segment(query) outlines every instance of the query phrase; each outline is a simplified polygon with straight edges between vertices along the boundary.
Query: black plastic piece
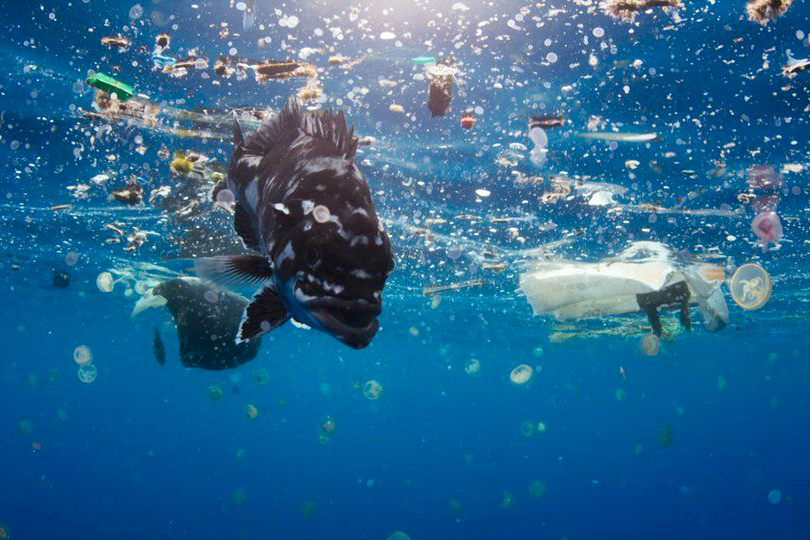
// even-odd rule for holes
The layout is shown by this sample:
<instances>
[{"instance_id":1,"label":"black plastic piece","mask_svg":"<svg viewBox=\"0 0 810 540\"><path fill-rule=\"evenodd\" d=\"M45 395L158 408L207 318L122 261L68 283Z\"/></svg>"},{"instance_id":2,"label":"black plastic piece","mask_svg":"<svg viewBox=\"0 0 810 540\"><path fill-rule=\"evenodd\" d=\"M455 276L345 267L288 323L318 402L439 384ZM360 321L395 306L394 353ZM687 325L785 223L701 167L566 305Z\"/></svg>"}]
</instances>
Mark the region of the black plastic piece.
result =
<instances>
[{"instance_id":1,"label":"black plastic piece","mask_svg":"<svg viewBox=\"0 0 810 540\"><path fill-rule=\"evenodd\" d=\"M646 313L655 335L660 336L662 332L662 327L657 310L660 306L669 307L680 307L680 324L688 330L691 329L691 322L689 318L689 306L691 295L687 284L684 280L668 286L658 291L647 293L641 293L636 295L637 302L641 310Z\"/></svg>"}]
</instances>

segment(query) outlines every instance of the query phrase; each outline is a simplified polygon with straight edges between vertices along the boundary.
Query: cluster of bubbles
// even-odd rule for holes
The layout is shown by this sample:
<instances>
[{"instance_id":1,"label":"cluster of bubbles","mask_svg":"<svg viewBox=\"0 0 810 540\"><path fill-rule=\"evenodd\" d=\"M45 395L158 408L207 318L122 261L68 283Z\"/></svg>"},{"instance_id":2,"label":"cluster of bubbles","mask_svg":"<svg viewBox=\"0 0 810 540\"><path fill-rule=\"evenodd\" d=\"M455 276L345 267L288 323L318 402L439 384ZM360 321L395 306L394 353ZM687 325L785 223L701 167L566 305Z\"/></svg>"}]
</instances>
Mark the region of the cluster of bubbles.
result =
<instances>
[{"instance_id":1,"label":"cluster of bubbles","mask_svg":"<svg viewBox=\"0 0 810 540\"><path fill-rule=\"evenodd\" d=\"M79 366L77 374L80 381L88 384L94 382L97 376L97 368L92 363L92 351L87 345L78 345L73 352L73 358L75 363Z\"/></svg>"}]
</instances>

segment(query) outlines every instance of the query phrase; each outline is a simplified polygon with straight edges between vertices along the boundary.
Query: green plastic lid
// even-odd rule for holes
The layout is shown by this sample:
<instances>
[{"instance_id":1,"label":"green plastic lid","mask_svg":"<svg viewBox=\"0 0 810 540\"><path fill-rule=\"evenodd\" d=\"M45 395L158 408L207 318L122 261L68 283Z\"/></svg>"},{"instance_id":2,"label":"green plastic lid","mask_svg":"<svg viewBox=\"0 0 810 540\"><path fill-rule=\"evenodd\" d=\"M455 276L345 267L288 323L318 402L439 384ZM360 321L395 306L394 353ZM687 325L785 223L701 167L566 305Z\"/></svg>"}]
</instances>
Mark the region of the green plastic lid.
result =
<instances>
[{"instance_id":1,"label":"green plastic lid","mask_svg":"<svg viewBox=\"0 0 810 540\"><path fill-rule=\"evenodd\" d=\"M87 79L86 83L92 86L100 89L110 94L116 94L120 101L126 101L134 96L134 88L127 84L117 80L103 73L97 73Z\"/></svg>"}]
</instances>

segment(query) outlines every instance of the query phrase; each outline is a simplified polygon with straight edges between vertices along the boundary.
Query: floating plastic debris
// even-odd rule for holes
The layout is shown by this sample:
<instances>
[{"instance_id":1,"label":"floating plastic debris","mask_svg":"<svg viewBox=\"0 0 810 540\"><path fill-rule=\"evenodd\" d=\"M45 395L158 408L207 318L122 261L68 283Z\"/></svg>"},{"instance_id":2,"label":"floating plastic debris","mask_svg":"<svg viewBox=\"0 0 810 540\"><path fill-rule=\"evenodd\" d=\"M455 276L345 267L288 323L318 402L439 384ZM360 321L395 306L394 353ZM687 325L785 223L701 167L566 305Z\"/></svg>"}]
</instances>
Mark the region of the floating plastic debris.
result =
<instances>
[{"instance_id":1,"label":"floating plastic debris","mask_svg":"<svg viewBox=\"0 0 810 540\"><path fill-rule=\"evenodd\" d=\"M608 15L626 22L633 22L637 13L642 12L654 7L661 7L665 9L676 9L683 8L683 4L681 0L601 0L600 6L604 12Z\"/></svg>"},{"instance_id":2,"label":"floating plastic debris","mask_svg":"<svg viewBox=\"0 0 810 540\"><path fill-rule=\"evenodd\" d=\"M510 373L510 381L515 384L522 385L528 382L532 378L534 371L532 367L525 364L520 364L513 369Z\"/></svg>"},{"instance_id":3,"label":"floating plastic debris","mask_svg":"<svg viewBox=\"0 0 810 540\"><path fill-rule=\"evenodd\" d=\"M810 67L810 58L797 59L792 57L790 51L786 51L787 57L787 64L782 67L782 75L788 78L794 78L800 72L804 71Z\"/></svg>"},{"instance_id":4,"label":"floating plastic debris","mask_svg":"<svg viewBox=\"0 0 810 540\"><path fill-rule=\"evenodd\" d=\"M160 70L163 70L172 66L176 63L176 59L173 57L164 55L157 53L151 54L151 59L155 67Z\"/></svg>"},{"instance_id":5,"label":"floating plastic debris","mask_svg":"<svg viewBox=\"0 0 810 540\"><path fill-rule=\"evenodd\" d=\"M749 311L761 309L769 300L772 290L772 281L768 273L758 263L748 263L739 267L733 275L729 283L729 288L734 302L742 308Z\"/></svg>"},{"instance_id":6,"label":"floating plastic debris","mask_svg":"<svg viewBox=\"0 0 810 540\"><path fill-rule=\"evenodd\" d=\"M659 141L661 140L656 133L652 132L634 133L602 132L582 132L575 135L582 138L617 142L640 143Z\"/></svg>"},{"instance_id":7,"label":"floating plastic debris","mask_svg":"<svg viewBox=\"0 0 810 540\"><path fill-rule=\"evenodd\" d=\"M793 0L749 0L746 4L746 12L749 20L764 26L772 21L775 22L777 18L785 13L790 7Z\"/></svg>"},{"instance_id":8,"label":"floating plastic debris","mask_svg":"<svg viewBox=\"0 0 810 540\"><path fill-rule=\"evenodd\" d=\"M101 44L107 46L112 47L116 47L120 49L125 49L131 44L130 40L122 36L108 36L106 37L102 37Z\"/></svg>"},{"instance_id":9,"label":"floating plastic debris","mask_svg":"<svg viewBox=\"0 0 810 540\"><path fill-rule=\"evenodd\" d=\"M423 286L423 296L429 297L443 292L459 290L467 288L482 287L484 286L484 279L473 279L467 281L459 282L446 285L436 286Z\"/></svg>"},{"instance_id":10,"label":"floating plastic debris","mask_svg":"<svg viewBox=\"0 0 810 540\"><path fill-rule=\"evenodd\" d=\"M442 116L446 114L450 107L452 96L453 84L454 78L459 71L453 65L452 59L444 59L427 69L425 76L428 82L428 95L427 106L431 113L432 117Z\"/></svg>"},{"instance_id":11,"label":"floating plastic debris","mask_svg":"<svg viewBox=\"0 0 810 540\"><path fill-rule=\"evenodd\" d=\"M461 119L461 127L464 129L469 130L473 128L476 122L476 117L471 114L464 114Z\"/></svg>"},{"instance_id":12,"label":"floating plastic debris","mask_svg":"<svg viewBox=\"0 0 810 540\"><path fill-rule=\"evenodd\" d=\"M103 73L96 73L84 81L89 85L95 87L111 95L115 95L119 101L126 101L133 97L135 93L133 87L127 84L117 80Z\"/></svg>"},{"instance_id":13,"label":"floating plastic debris","mask_svg":"<svg viewBox=\"0 0 810 540\"><path fill-rule=\"evenodd\" d=\"M411 59L414 63L421 64L431 63L436 61L437 60L433 57L427 56L420 56L418 57L414 57Z\"/></svg>"}]
</instances>

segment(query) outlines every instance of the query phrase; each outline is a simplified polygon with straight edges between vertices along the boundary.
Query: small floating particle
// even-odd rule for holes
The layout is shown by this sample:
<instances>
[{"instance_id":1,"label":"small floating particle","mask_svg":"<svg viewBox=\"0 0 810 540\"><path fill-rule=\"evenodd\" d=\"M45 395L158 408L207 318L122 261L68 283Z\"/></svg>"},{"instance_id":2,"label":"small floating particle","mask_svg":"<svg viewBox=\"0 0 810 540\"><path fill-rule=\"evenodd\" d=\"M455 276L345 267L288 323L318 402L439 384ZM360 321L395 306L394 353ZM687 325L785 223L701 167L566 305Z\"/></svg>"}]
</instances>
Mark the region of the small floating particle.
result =
<instances>
[{"instance_id":1,"label":"small floating particle","mask_svg":"<svg viewBox=\"0 0 810 540\"><path fill-rule=\"evenodd\" d=\"M400 105L396 104L392 104L389 106L389 110L393 112L401 113L405 113L405 112L404 108Z\"/></svg>"},{"instance_id":2,"label":"small floating particle","mask_svg":"<svg viewBox=\"0 0 810 540\"><path fill-rule=\"evenodd\" d=\"M480 279L473 279L467 281L459 282L446 285L436 286L427 286L423 287L423 295L427 297L433 296L442 292L467 288L482 287L484 284L484 280Z\"/></svg>"},{"instance_id":3,"label":"small floating particle","mask_svg":"<svg viewBox=\"0 0 810 540\"><path fill-rule=\"evenodd\" d=\"M101 44L106 46L113 47L117 47L121 49L127 48L131 44L130 40L122 36L108 36L106 37L102 37Z\"/></svg>"},{"instance_id":4,"label":"small floating particle","mask_svg":"<svg viewBox=\"0 0 810 540\"><path fill-rule=\"evenodd\" d=\"M464 114L461 119L461 128L468 130L473 128L476 122L476 119L474 115L468 114Z\"/></svg>"}]
</instances>

